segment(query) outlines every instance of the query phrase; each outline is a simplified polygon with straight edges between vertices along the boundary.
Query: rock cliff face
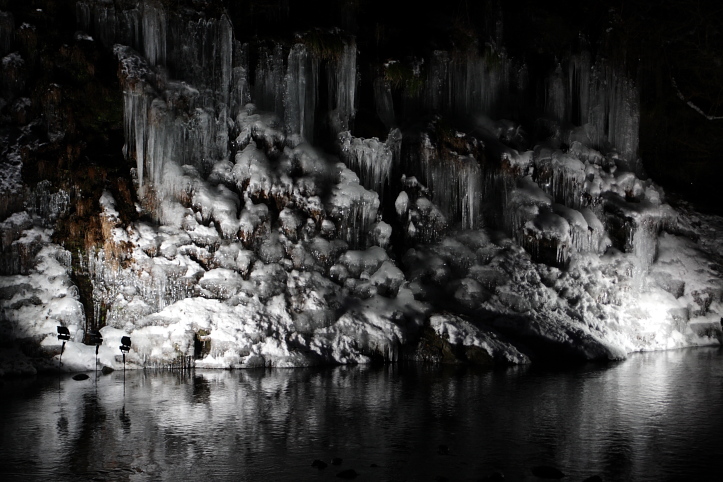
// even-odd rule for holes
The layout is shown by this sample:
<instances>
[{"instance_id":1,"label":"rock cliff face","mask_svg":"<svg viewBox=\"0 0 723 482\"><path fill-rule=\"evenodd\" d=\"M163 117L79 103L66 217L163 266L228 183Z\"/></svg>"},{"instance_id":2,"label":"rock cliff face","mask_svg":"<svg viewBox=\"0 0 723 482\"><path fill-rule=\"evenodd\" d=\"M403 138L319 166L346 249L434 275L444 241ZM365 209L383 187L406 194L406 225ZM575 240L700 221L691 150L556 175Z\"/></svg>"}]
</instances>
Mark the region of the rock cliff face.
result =
<instances>
[{"instance_id":1,"label":"rock cliff face","mask_svg":"<svg viewBox=\"0 0 723 482\"><path fill-rule=\"evenodd\" d=\"M400 360L515 364L537 359L618 359L633 351L720 343L723 284L717 242L721 219L666 205L663 190L646 177L638 154L639 90L624 70L582 48L541 75L507 53L500 42L476 43L375 64L361 52L369 38L339 29L309 29L286 38L249 38L239 31L239 9L215 2L81 0L1 13L3 164L0 192L0 298L2 335L41 368L57 366L60 346L54 335L57 324L69 327L72 337L63 356L64 369L87 369L94 365L94 347L82 344L91 329L100 329L105 341L98 354L101 364L120 367L119 337L129 334L134 342L127 358L132 366L257 367ZM25 371L14 350L5 365L9 371Z\"/></svg>"}]
</instances>

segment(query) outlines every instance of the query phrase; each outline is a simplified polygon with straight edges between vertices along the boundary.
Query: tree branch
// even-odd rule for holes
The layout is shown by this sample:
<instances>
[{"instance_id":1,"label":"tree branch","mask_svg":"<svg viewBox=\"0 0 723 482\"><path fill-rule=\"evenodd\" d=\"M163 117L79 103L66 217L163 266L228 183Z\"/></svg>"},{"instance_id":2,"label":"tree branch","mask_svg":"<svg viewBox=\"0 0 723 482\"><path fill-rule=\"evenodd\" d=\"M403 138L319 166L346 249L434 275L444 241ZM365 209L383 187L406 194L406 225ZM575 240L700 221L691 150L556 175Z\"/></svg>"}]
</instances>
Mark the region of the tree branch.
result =
<instances>
[{"instance_id":1,"label":"tree branch","mask_svg":"<svg viewBox=\"0 0 723 482\"><path fill-rule=\"evenodd\" d=\"M707 114L700 108L692 102L686 99L685 97L678 87L674 77L671 76L672 85L675 89L677 93L677 96L691 108L703 116L707 119L712 121L715 120L723 120L723 116L712 116Z\"/></svg>"}]
</instances>

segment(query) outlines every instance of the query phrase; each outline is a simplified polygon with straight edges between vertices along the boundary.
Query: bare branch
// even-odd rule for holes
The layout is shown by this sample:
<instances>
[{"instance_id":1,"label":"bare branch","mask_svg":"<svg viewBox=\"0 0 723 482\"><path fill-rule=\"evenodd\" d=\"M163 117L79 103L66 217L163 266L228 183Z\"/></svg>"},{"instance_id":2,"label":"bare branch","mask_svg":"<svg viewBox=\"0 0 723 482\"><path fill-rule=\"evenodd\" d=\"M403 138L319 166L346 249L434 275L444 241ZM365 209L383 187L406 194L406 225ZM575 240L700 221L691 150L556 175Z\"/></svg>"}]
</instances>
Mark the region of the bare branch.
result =
<instances>
[{"instance_id":1,"label":"bare branch","mask_svg":"<svg viewBox=\"0 0 723 482\"><path fill-rule=\"evenodd\" d=\"M692 102L686 99L686 98L680 90L676 82L674 77L671 77L672 84L676 91L679 98L683 101L691 108L703 116L707 119L712 121L715 120L723 120L723 116L712 116L707 114L700 108Z\"/></svg>"}]
</instances>

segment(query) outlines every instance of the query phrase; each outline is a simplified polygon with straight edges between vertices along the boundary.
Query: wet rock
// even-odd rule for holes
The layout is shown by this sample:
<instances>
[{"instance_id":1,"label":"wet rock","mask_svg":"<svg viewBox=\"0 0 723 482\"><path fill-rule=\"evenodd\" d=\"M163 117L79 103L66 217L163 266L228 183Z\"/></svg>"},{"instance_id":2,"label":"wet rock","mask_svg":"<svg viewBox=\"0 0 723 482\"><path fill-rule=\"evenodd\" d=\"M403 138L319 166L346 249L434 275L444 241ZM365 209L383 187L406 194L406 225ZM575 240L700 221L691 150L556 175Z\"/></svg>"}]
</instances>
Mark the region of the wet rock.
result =
<instances>
[{"instance_id":1,"label":"wet rock","mask_svg":"<svg viewBox=\"0 0 723 482\"><path fill-rule=\"evenodd\" d=\"M86 380L90 377L86 374L82 373L81 374L77 374L72 377L73 379L74 380L79 381Z\"/></svg>"},{"instance_id":2,"label":"wet rock","mask_svg":"<svg viewBox=\"0 0 723 482\"><path fill-rule=\"evenodd\" d=\"M558 469L550 466L536 466L531 469L533 475L540 478L549 479L562 479L566 475Z\"/></svg>"},{"instance_id":3,"label":"wet rock","mask_svg":"<svg viewBox=\"0 0 723 482\"><path fill-rule=\"evenodd\" d=\"M312 462L311 466L316 468L320 470L325 469L328 465L327 463L321 460L317 459L316 459Z\"/></svg>"},{"instance_id":4,"label":"wet rock","mask_svg":"<svg viewBox=\"0 0 723 482\"><path fill-rule=\"evenodd\" d=\"M666 272L656 271L652 271L651 276L655 283L662 289L672 294L675 298L679 298L685 294L685 280L674 278L672 274Z\"/></svg>"},{"instance_id":5,"label":"wet rock","mask_svg":"<svg viewBox=\"0 0 723 482\"><path fill-rule=\"evenodd\" d=\"M257 355L255 354L248 357L245 362L245 366L248 368L257 368L266 366L266 359L261 355Z\"/></svg>"}]
</instances>

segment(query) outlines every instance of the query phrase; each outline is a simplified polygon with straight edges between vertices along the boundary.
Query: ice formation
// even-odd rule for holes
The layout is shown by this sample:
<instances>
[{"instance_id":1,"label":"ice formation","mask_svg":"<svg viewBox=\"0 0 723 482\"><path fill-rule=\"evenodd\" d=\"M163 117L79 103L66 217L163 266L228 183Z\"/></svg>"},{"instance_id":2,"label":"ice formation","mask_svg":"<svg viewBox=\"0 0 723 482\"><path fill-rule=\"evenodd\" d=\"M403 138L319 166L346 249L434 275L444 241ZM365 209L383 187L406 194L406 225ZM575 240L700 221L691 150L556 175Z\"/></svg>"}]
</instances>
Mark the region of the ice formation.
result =
<instances>
[{"instance_id":1,"label":"ice formation","mask_svg":"<svg viewBox=\"0 0 723 482\"><path fill-rule=\"evenodd\" d=\"M357 138L348 131L341 132L338 136L338 140L340 151L340 156L345 163L359 175L364 186L379 193L383 193L389 186L395 153L398 149L396 145L401 141L401 134L398 129L394 129L389 134L386 142L382 142L376 138L369 139Z\"/></svg>"},{"instance_id":2,"label":"ice formation","mask_svg":"<svg viewBox=\"0 0 723 482\"><path fill-rule=\"evenodd\" d=\"M388 61L372 84L374 108L388 139L360 137L354 129L359 72L355 39L337 30L300 33L289 43L266 40L241 45L226 14L208 17L150 0L132 3L84 0L76 2L77 25L115 54L123 97L125 157L133 166L141 216L129 221L121 216L120 201L107 189L97 200L103 240L75 253L51 242L53 222L66 216L79 193L37 182L32 193L21 184L19 148L7 150L0 179L0 299L2 336L35 342L46 355L36 368L58 368L60 345L54 335L57 324L71 328L62 370L86 370L94 367L94 348L82 343L87 330L98 326L107 342L99 349L100 364L120 369L119 337L132 336L128 367L203 367L226 368L351 363L407 358L444 361L444 353L457 353L461 359L525 364L538 353L563 352L580 359L618 359L633 351L720 343L723 284L720 277L719 219L668 206L661 188L642 178L637 157L638 95L634 82L584 51L557 65L544 84L544 128L550 131L531 147L521 126L503 117L524 106L514 93L527 88L526 68L507 56L499 44L487 46L482 53L435 51L430 57ZM5 71L24 62L13 50L13 17L0 13L0 43ZM35 369L13 354L2 365L9 373ZM83 309L78 279L90 283L92 309ZM337 149L338 157L318 148L318 138ZM59 143L63 132L47 125L49 139ZM16 96L22 89L10 85L3 96ZM23 193L24 205L11 202L14 193ZM406 121L429 114L421 124Z\"/></svg>"}]
</instances>

